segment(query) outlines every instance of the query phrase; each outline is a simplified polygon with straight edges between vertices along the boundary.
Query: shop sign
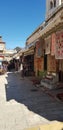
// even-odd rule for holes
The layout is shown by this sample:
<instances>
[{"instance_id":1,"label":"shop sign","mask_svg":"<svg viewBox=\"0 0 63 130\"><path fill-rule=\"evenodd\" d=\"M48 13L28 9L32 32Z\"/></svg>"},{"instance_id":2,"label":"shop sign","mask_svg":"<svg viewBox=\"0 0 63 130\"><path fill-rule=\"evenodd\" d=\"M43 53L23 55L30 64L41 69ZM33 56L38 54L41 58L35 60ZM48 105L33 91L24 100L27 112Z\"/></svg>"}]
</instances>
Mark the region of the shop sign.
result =
<instances>
[{"instance_id":1,"label":"shop sign","mask_svg":"<svg viewBox=\"0 0 63 130\"><path fill-rule=\"evenodd\" d=\"M50 54L51 41L51 36L47 36L49 37L45 38L45 54Z\"/></svg>"},{"instance_id":2,"label":"shop sign","mask_svg":"<svg viewBox=\"0 0 63 130\"><path fill-rule=\"evenodd\" d=\"M63 30L56 33L56 47L55 58L58 59L63 59Z\"/></svg>"}]
</instances>

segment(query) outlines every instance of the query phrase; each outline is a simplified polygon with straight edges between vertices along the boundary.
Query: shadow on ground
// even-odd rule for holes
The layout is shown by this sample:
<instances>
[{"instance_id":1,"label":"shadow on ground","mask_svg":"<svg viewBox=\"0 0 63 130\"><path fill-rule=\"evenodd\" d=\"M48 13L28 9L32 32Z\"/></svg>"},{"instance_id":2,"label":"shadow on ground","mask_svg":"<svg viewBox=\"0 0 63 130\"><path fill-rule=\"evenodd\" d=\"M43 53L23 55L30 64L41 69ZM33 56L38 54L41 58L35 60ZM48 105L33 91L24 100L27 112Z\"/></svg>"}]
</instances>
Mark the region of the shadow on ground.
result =
<instances>
[{"instance_id":1,"label":"shadow on ground","mask_svg":"<svg viewBox=\"0 0 63 130\"><path fill-rule=\"evenodd\" d=\"M18 102L25 105L29 110L34 112L35 113L36 113L41 116L51 121L55 120L59 121L63 121L63 103L57 101L52 99L51 97L43 92L38 88L35 88L32 84L32 82L27 79L21 79L19 74L17 73L8 73L8 77L6 77L8 84L5 85L6 95L6 100L9 101L13 99Z\"/></svg>"}]
</instances>

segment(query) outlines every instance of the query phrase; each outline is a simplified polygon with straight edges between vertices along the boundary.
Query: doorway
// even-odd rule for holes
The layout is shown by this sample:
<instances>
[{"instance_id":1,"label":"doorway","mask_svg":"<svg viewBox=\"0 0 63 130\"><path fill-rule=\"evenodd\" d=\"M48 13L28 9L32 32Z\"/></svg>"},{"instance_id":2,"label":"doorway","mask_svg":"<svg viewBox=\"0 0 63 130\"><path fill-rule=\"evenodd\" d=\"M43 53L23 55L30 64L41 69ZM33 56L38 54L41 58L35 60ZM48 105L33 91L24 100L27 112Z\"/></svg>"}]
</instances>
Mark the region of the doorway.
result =
<instances>
[{"instance_id":1,"label":"doorway","mask_svg":"<svg viewBox=\"0 0 63 130\"><path fill-rule=\"evenodd\" d=\"M44 71L47 71L47 55L44 54Z\"/></svg>"}]
</instances>

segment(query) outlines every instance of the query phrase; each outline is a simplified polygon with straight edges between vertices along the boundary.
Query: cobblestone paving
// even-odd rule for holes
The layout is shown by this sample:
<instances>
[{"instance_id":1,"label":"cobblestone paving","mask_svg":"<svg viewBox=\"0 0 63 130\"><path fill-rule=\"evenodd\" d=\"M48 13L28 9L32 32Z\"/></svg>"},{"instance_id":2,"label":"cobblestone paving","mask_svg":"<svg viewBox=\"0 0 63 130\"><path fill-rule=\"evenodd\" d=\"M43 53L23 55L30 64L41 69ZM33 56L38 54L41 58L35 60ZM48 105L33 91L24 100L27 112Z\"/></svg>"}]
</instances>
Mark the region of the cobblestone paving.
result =
<instances>
[{"instance_id":1,"label":"cobblestone paving","mask_svg":"<svg viewBox=\"0 0 63 130\"><path fill-rule=\"evenodd\" d=\"M57 101L52 99L52 98L40 90L41 89L36 88L33 86L31 81L27 78L22 79L19 73L8 73L4 75L0 75L0 130L23 130L25 128L29 128L29 127L43 124L50 123L52 121L63 121L63 103Z\"/></svg>"}]
</instances>

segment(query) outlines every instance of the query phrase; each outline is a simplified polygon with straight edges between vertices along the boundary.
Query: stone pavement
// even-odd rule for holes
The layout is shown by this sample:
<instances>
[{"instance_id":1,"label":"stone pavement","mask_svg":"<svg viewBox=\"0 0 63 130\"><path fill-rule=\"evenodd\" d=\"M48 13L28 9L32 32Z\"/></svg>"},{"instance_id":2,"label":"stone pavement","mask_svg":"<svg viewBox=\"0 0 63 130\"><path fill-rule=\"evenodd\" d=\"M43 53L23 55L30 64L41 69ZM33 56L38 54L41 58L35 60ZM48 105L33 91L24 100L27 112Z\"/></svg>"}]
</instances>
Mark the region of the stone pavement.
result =
<instances>
[{"instance_id":1,"label":"stone pavement","mask_svg":"<svg viewBox=\"0 0 63 130\"><path fill-rule=\"evenodd\" d=\"M53 99L47 94L42 91L41 90L41 89L34 87L32 83L29 79L30 78L25 78L23 79L21 78L19 73L8 73L4 75L0 75L0 129L3 130L23 130L23 129L32 127L44 124L48 124L55 121L63 121L63 103Z\"/></svg>"}]
</instances>

